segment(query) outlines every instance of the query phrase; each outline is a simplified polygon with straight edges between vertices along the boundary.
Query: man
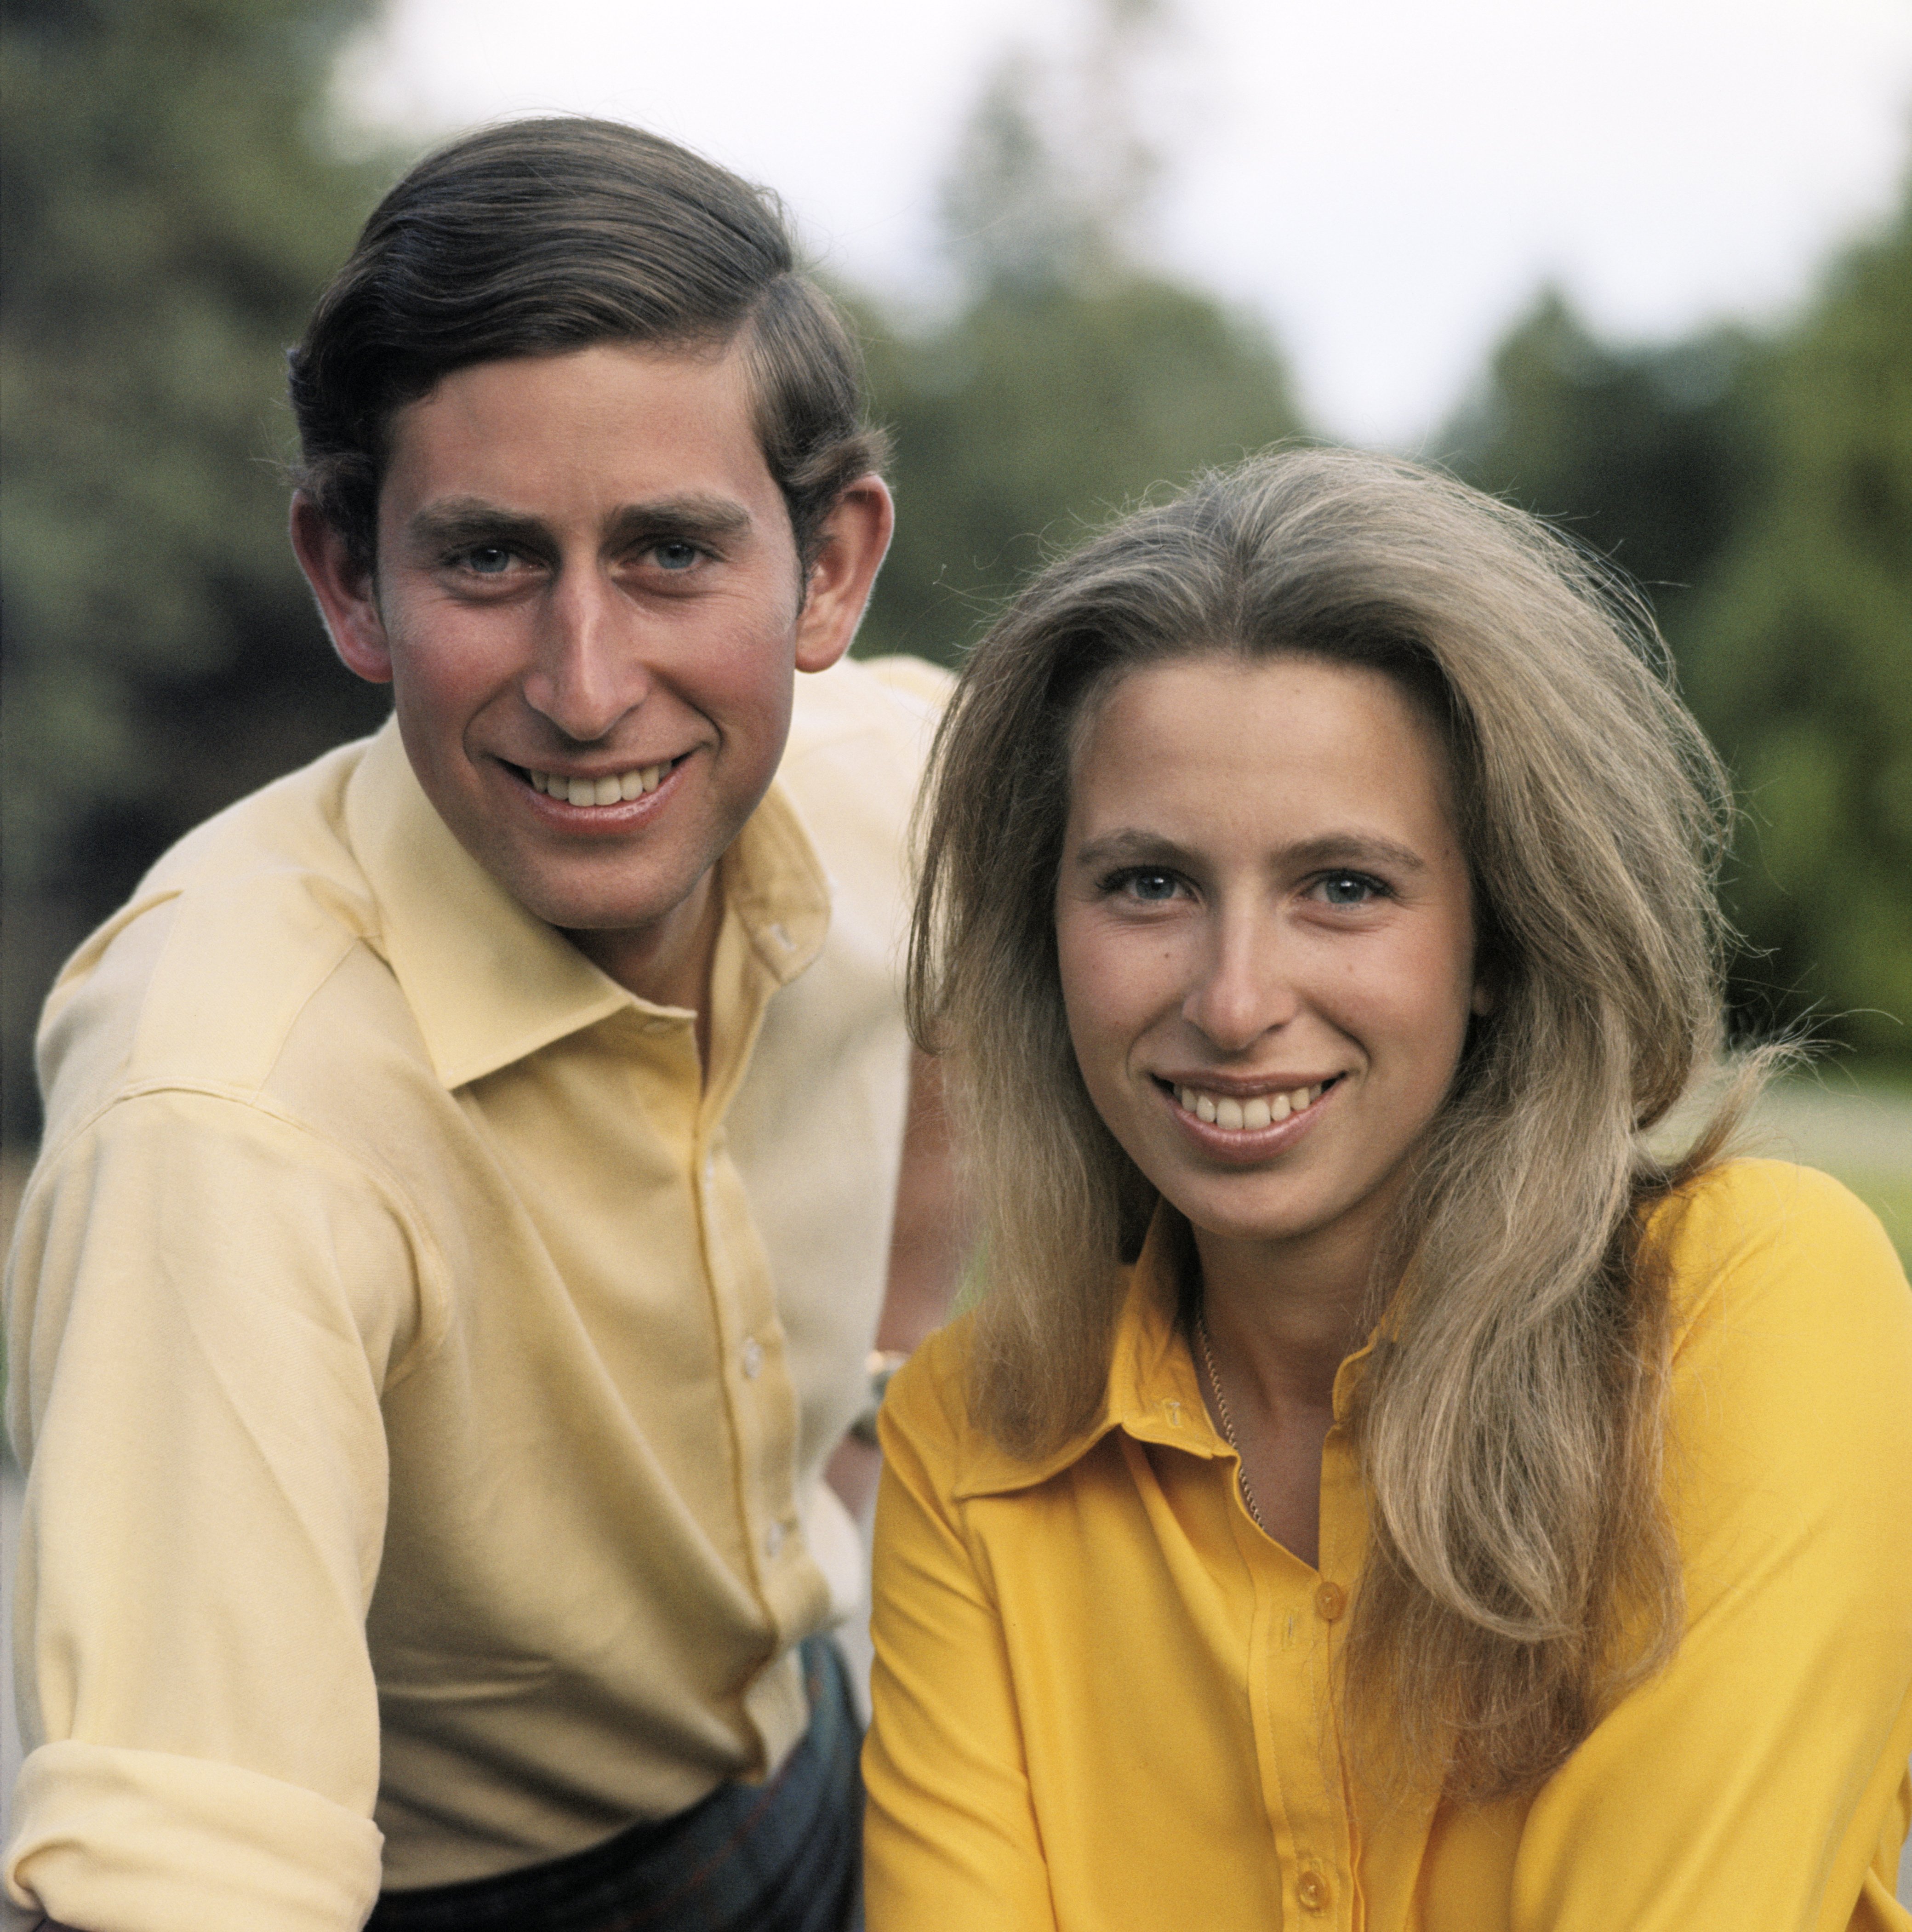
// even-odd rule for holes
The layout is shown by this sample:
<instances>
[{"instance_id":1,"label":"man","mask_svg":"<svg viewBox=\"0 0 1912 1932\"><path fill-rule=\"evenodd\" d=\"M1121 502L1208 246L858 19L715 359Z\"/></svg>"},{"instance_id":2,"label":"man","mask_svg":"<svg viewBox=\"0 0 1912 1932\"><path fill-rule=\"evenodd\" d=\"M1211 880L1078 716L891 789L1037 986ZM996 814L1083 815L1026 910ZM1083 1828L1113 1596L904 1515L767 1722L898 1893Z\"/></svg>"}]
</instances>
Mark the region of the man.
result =
<instances>
[{"instance_id":1,"label":"man","mask_svg":"<svg viewBox=\"0 0 1912 1932\"><path fill-rule=\"evenodd\" d=\"M856 1724L824 1628L855 1600L857 1540L821 1472L860 1408L891 1251L898 1262L878 1340L903 1348L938 1318L949 1270L932 1083L911 1077L895 986L907 818L936 693L934 674L841 665L892 529L847 335L757 192L671 145L611 123L518 122L421 162L378 208L291 359L304 460L292 538L340 657L394 692L393 724L235 806L181 842L62 975L42 1030L48 1128L13 1258L10 1430L28 1476L16 1650L26 1744L5 1868L12 1899L88 1932L293 1932L388 1928L836 1927L856 1918Z\"/></svg>"}]
</instances>

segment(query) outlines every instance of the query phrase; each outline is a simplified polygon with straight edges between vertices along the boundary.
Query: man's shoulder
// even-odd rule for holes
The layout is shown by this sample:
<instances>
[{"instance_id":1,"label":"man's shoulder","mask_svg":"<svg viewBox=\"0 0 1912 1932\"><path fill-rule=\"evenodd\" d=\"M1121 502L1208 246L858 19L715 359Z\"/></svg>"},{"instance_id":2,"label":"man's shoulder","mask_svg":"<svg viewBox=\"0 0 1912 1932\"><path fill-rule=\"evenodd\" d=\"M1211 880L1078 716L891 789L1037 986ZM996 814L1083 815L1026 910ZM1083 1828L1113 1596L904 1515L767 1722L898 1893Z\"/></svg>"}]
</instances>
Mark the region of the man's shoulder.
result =
<instances>
[{"instance_id":1,"label":"man's shoulder","mask_svg":"<svg viewBox=\"0 0 1912 1932\"><path fill-rule=\"evenodd\" d=\"M778 773L778 784L795 802L812 835L826 848L840 838L856 844L873 836L887 844L901 839L952 680L951 674L919 658L898 656L839 663L826 673L798 678L789 742ZM835 869L838 856L826 849L826 862Z\"/></svg>"},{"instance_id":2,"label":"man's shoulder","mask_svg":"<svg viewBox=\"0 0 1912 1932\"><path fill-rule=\"evenodd\" d=\"M365 747L353 744L241 800L188 835L155 862L127 904L82 946L64 970L48 1000L39 1042L49 1142L124 1094L177 1085L242 1099L257 1095L271 1077L300 1021L320 992L356 954L360 1002L379 1003L390 980L375 958L380 924L375 900L345 834L343 796Z\"/></svg>"},{"instance_id":3,"label":"man's shoulder","mask_svg":"<svg viewBox=\"0 0 1912 1932\"><path fill-rule=\"evenodd\" d=\"M827 671L797 679L790 736L778 776L787 786L819 766L837 773L848 758L850 769L901 778L913 788L921 772L952 680L950 674L918 658L897 656L862 661L844 660Z\"/></svg>"}]
</instances>

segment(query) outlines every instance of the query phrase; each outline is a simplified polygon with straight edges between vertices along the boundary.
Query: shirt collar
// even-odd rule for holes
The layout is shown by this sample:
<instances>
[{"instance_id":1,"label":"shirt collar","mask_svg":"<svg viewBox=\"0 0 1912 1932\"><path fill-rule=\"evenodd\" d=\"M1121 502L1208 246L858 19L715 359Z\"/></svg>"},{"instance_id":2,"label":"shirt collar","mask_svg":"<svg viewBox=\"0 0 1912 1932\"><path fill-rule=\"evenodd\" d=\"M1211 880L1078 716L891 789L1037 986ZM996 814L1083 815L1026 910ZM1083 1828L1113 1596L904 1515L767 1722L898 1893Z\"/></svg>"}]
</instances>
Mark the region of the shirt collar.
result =
<instances>
[{"instance_id":1,"label":"shirt collar","mask_svg":"<svg viewBox=\"0 0 1912 1932\"><path fill-rule=\"evenodd\" d=\"M1105 1436L1117 1428L1137 1441L1169 1447L1204 1459L1233 1455L1209 1414L1179 1319L1182 1256L1188 1237L1186 1222L1165 1202L1158 1202L1140 1254L1128 1276L1101 1410L1090 1425L1050 1455L1034 1462L1020 1460L981 1438L954 1488L956 1499L1008 1492L1037 1485L1077 1462ZM1335 1420L1345 1422L1362 1366L1375 1346L1377 1332L1340 1364L1332 1391Z\"/></svg>"},{"instance_id":2,"label":"shirt collar","mask_svg":"<svg viewBox=\"0 0 1912 1932\"><path fill-rule=\"evenodd\" d=\"M620 1011L675 1013L634 996L604 974L556 930L523 908L464 849L422 792L392 720L372 740L346 790L347 834L380 909L382 950L417 1021L437 1076L448 1090L464 1085ZM739 920L757 956L778 985L795 979L820 952L829 926L829 902L824 873L793 808L774 784L727 854L719 874L728 917Z\"/></svg>"}]
</instances>

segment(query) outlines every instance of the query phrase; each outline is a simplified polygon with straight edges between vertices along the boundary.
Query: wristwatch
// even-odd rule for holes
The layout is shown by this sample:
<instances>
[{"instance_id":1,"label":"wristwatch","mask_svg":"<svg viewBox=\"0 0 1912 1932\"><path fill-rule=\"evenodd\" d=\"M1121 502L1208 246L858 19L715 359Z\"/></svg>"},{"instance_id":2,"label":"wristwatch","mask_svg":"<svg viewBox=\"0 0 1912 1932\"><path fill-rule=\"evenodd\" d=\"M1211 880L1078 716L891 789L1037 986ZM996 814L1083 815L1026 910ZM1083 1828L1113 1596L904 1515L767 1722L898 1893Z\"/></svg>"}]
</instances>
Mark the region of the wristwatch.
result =
<instances>
[{"instance_id":1,"label":"wristwatch","mask_svg":"<svg viewBox=\"0 0 1912 1932\"><path fill-rule=\"evenodd\" d=\"M868 1392L868 1404L851 1425L850 1435L873 1448L877 1444L877 1419L891 1379L908 1358L908 1351L871 1349L866 1359Z\"/></svg>"}]
</instances>

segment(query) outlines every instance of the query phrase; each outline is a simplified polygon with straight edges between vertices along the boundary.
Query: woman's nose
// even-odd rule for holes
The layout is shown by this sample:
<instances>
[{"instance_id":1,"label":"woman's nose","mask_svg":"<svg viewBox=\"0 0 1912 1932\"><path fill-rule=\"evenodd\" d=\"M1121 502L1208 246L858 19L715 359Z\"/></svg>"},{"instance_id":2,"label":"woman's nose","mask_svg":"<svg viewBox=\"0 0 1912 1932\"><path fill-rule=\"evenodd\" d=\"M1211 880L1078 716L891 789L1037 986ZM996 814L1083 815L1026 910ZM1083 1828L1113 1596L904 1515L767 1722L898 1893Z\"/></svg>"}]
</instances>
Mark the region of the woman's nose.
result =
<instances>
[{"instance_id":1,"label":"woman's nose","mask_svg":"<svg viewBox=\"0 0 1912 1932\"><path fill-rule=\"evenodd\" d=\"M1234 917L1218 921L1211 944L1200 958L1182 1007L1183 1017L1222 1052L1243 1052L1269 1030L1293 1018L1299 1003L1277 922L1268 918Z\"/></svg>"}]
</instances>

